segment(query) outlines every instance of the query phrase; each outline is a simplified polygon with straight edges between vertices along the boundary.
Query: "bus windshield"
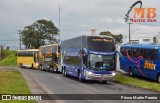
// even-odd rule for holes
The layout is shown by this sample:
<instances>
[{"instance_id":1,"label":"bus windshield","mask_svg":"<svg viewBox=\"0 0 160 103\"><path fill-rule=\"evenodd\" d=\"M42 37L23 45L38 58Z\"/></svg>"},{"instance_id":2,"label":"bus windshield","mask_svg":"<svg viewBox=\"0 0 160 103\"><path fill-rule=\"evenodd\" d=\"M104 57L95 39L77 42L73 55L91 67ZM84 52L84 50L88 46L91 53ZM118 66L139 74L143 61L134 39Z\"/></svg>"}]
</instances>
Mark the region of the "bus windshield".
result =
<instances>
[{"instance_id":1,"label":"bus windshield","mask_svg":"<svg viewBox=\"0 0 160 103\"><path fill-rule=\"evenodd\" d=\"M100 55L90 54L89 57L89 65L90 69L97 70L104 70L109 71L117 69L116 68L115 60L115 56L111 55Z\"/></svg>"}]
</instances>

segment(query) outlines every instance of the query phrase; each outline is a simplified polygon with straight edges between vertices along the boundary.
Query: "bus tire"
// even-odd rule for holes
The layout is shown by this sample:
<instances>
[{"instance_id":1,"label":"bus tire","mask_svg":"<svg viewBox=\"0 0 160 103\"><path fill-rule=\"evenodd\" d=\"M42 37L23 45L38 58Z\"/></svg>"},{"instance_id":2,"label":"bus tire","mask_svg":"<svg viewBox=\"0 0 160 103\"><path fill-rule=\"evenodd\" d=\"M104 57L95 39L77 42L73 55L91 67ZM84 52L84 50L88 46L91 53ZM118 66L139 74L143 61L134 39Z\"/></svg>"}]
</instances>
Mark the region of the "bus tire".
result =
<instances>
[{"instance_id":1,"label":"bus tire","mask_svg":"<svg viewBox=\"0 0 160 103\"><path fill-rule=\"evenodd\" d=\"M21 62L20 64L20 68L23 68L23 64Z\"/></svg>"},{"instance_id":2,"label":"bus tire","mask_svg":"<svg viewBox=\"0 0 160 103\"><path fill-rule=\"evenodd\" d=\"M67 77L66 69L64 67L63 72L63 76Z\"/></svg>"},{"instance_id":3,"label":"bus tire","mask_svg":"<svg viewBox=\"0 0 160 103\"><path fill-rule=\"evenodd\" d=\"M132 67L129 67L129 75L132 76L133 76Z\"/></svg>"},{"instance_id":4,"label":"bus tire","mask_svg":"<svg viewBox=\"0 0 160 103\"><path fill-rule=\"evenodd\" d=\"M33 63L31 66L31 69L34 69Z\"/></svg>"},{"instance_id":5,"label":"bus tire","mask_svg":"<svg viewBox=\"0 0 160 103\"><path fill-rule=\"evenodd\" d=\"M78 79L80 82L84 82L83 81L80 71L78 71Z\"/></svg>"},{"instance_id":6,"label":"bus tire","mask_svg":"<svg viewBox=\"0 0 160 103\"><path fill-rule=\"evenodd\" d=\"M157 76L156 80L158 84L159 82L160 84L160 73L158 73Z\"/></svg>"},{"instance_id":7,"label":"bus tire","mask_svg":"<svg viewBox=\"0 0 160 103\"><path fill-rule=\"evenodd\" d=\"M40 64L39 69L40 70L42 70L42 66Z\"/></svg>"},{"instance_id":8,"label":"bus tire","mask_svg":"<svg viewBox=\"0 0 160 103\"><path fill-rule=\"evenodd\" d=\"M103 84L106 84L108 82L106 81L102 81Z\"/></svg>"},{"instance_id":9,"label":"bus tire","mask_svg":"<svg viewBox=\"0 0 160 103\"><path fill-rule=\"evenodd\" d=\"M42 64L40 67L40 71L41 69L43 72L44 68Z\"/></svg>"},{"instance_id":10,"label":"bus tire","mask_svg":"<svg viewBox=\"0 0 160 103\"><path fill-rule=\"evenodd\" d=\"M51 65L49 67L49 72L53 72L53 69Z\"/></svg>"}]
</instances>

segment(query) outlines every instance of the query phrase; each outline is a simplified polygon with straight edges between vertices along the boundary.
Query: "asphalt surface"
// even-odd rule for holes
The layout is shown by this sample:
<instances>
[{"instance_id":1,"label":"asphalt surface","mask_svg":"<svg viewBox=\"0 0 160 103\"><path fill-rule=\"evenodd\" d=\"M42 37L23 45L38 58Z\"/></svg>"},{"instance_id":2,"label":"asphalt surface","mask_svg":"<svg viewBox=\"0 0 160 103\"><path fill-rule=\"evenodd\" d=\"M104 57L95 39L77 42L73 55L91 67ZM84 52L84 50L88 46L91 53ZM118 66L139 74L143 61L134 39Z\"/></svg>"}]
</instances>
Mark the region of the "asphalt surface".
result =
<instances>
[{"instance_id":1,"label":"asphalt surface","mask_svg":"<svg viewBox=\"0 0 160 103\"><path fill-rule=\"evenodd\" d=\"M23 72L28 74L32 77L33 77L48 88L49 91L55 94L155 94L155 92L153 92L137 88L127 86L119 84L112 82L108 82L107 84L103 84L98 82L93 81L85 82L82 83L77 80L77 78L71 77L63 77L62 74L52 73L38 70L28 69L23 69L17 68L19 69ZM159 103L160 101L146 100L109 100L64 100L64 102L69 103Z\"/></svg>"}]
</instances>

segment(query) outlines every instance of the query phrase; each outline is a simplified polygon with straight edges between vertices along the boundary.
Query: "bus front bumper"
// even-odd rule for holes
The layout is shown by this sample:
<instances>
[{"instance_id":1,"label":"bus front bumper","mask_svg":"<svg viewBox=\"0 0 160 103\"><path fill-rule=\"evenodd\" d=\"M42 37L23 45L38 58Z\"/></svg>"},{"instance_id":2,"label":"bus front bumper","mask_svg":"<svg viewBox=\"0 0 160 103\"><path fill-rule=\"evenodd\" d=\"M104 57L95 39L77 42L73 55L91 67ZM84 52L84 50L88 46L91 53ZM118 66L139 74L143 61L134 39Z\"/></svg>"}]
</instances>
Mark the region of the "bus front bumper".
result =
<instances>
[{"instance_id":1,"label":"bus front bumper","mask_svg":"<svg viewBox=\"0 0 160 103\"><path fill-rule=\"evenodd\" d=\"M86 75L86 80L92 80L105 81L114 80L116 73L114 72L110 74L96 74L91 72L87 72Z\"/></svg>"}]
</instances>

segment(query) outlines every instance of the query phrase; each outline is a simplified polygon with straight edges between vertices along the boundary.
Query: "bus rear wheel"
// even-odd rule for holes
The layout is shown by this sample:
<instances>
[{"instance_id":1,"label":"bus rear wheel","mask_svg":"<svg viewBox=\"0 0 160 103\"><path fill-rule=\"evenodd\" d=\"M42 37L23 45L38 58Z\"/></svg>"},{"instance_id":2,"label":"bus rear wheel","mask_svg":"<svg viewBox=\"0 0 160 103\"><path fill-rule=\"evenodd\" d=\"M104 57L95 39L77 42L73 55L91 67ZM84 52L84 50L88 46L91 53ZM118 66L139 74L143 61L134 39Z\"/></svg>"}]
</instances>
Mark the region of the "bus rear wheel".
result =
<instances>
[{"instance_id":1,"label":"bus rear wheel","mask_svg":"<svg viewBox=\"0 0 160 103\"><path fill-rule=\"evenodd\" d=\"M41 64L40 66L40 70L42 70L43 72L44 68Z\"/></svg>"},{"instance_id":2,"label":"bus rear wheel","mask_svg":"<svg viewBox=\"0 0 160 103\"><path fill-rule=\"evenodd\" d=\"M65 67L63 70L63 76L65 76L66 78L67 75Z\"/></svg>"},{"instance_id":3,"label":"bus rear wheel","mask_svg":"<svg viewBox=\"0 0 160 103\"><path fill-rule=\"evenodd\" d=\"M157 77L157 82L160 83L160 74L158 74Z\"/></svg>"},{"instance_id":4,"label":"bus rear wheel","mask_svg":"<svg viewBox=\"0 0 160 103\"><path fill-rule=\"evenodd\" d=\"M78 72L78 80L81 82L83 82L83 80L80 72Z\"/></svg>"},{"instance_id":5,"label":"bus rear wheel","mask_svg":"<svg viewBox=\"0 0 160 103\"><path fill-rule=\"evenodd\" d=\"M23 64L21 62L20 64L20 68L23 68Z\"/></svg>"},{"instance_id":6,"label":"bus rear wheel","mask_svg":"<svg viewBox=\"0 0 160 103\"><path fill-rule=\"evenodd\" d=\"M32 63L31 68L32 69L34 69L34 65Z\"/></svg>"},{"instance_id":7,"label":"bus rear wheel","mask_svg":"<svg viewBox=\"0 0 160 103\"><path fill-rule=\"evenodd\" d=\"M106 84L108 82L106 81L102 81L103 84Z\"/></svg>"}]
</instances>

